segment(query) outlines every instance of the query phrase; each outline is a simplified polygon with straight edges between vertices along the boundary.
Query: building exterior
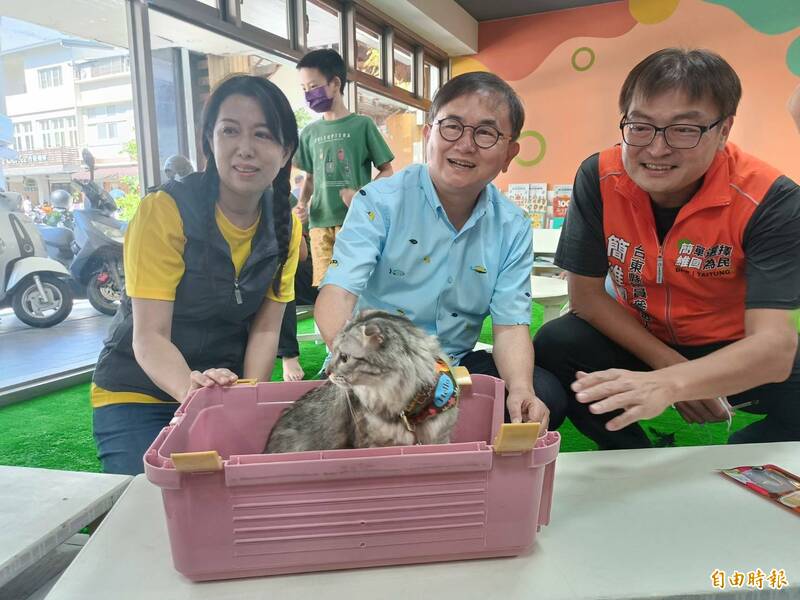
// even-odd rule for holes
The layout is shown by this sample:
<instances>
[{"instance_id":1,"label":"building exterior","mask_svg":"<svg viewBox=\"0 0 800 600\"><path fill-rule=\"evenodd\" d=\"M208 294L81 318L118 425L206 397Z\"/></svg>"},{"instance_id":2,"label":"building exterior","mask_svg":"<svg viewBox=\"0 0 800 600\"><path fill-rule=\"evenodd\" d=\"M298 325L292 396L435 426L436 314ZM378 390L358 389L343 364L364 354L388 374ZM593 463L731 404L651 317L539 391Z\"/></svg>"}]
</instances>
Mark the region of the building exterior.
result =
<instances>
[{"instance_id":1,"label":"building exterior","mask_svg":"<svg viewBox=\"0 0 800 600\"><path fill-rule=\"evenodd\" d=\"M20 192L35 205L47 200L55 189L69 189L70 178L88 176L81 162L81 149L88 148L96 157L96 177L108 189L114 186L124 187L119 179L126 175L137 175L136 162L123 150L135 137L130 68L127 50L92 41L60 36L0 51L0 69L5 95L6 113L13 123L13 147L18 154L17 159L4 159L4 172L9 189Z\"/></svg>"}]
</instances>

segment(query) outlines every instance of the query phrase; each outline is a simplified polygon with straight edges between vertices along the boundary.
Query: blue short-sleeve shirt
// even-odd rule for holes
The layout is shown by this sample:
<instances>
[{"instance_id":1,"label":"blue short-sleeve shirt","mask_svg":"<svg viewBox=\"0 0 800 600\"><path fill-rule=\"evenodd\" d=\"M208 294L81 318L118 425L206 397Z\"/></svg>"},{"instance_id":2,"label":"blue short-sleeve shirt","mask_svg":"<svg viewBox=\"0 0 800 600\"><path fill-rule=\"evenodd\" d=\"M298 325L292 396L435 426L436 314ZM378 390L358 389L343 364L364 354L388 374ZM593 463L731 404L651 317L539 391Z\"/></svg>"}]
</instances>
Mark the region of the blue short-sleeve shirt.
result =
<instances>
[{"instance_id":1,"label":"blue short-sleeve shirt","mask_svg":"<svg viewBox=\"0 0 800 600\"><path fill-rule=\"evenodd\" d=\"M529 325L531 312L530 276L532 265L532 234L529 218L491 183L483 190L470 217L459 232L451 224L439 200L426 165L413 165L390 177L379 179L367 185L355 195L341 231L335 241L333 258L322 285L336 285L359 297L357 310L372 308L406 316L418 326L438 337L443 349L456 363L475 346L485 316L491 315L496 325Z\"/></svg>"}]
</instances>

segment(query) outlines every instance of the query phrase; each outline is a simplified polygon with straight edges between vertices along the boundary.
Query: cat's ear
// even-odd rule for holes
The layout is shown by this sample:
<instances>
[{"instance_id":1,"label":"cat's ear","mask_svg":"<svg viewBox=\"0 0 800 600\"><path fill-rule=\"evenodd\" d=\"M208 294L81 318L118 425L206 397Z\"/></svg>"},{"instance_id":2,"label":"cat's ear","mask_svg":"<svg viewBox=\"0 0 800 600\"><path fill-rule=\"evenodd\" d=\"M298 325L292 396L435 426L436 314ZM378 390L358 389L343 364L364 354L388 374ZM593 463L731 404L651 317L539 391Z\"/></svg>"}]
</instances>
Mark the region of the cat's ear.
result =
<instances>
[{"instance_id":1,"label":"cat's ear","mask_svg":"<svg viewBox=\"0 0 800 600\"><path fill-rule=\"evenodd\" d=\"M364 346L374 350L375 349L383 345L384 341L384 337L382 332L378 326L373 323L361 326L362 335L363 335Z\"/></svg>"}]
</instances>

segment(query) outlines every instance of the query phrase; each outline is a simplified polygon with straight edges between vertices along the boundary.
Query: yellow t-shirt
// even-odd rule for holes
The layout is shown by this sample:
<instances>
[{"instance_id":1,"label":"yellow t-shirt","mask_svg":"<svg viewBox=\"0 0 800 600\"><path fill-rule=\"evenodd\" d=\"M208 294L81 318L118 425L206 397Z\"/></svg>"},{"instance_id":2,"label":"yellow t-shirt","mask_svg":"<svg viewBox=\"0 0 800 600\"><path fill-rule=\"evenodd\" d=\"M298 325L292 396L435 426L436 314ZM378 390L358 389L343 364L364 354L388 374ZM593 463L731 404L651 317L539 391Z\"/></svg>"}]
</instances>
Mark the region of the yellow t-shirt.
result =
<instances>
[{"instance_id":1,"label":"yellow t-shirt","mask_svg":"<svg viewBox=\"0 0 800 600\"><path fill-rule=\"evenodd\" d=\"M126 232L124 251L125 282L127 294L133 298L139 298L174 301L177 287L184 273L183 252L186 240L183 231L182 219L174 199L165 192L159 191L144 197ZM217 206L215 212L216 222L223 236L228 242L237 277L250 253L252 240L258 226L258 220L249 228L241 229L232 224ZM291 302L294 298L294 279L299 257L299 246L302 236L302 226L297 216L292 213L292 229L287 259L282 272L279 294L275 295L270 285L266 298L280 302Z\"/></svg>"},{"instance_id":2,"label":"yellow t-shirt","mask_svg":"<svg viewBox=\"0 0 800 600\"><path fill-rule=\"evenodd\" d=\"M159 191L144 197L125 234L124 257L126 293L133 298L174 301L177 287L184 273L183 251L186 242L179 210L173 198L165 192ZM259 224L259 219L248 229L240 229L230 222L217 205L215 213L215 220L224 238L229 245L237 278L250 253L252 240ZM299 258L299 247L302 237L302 224L292 212L292 229L287 259L282 272L278 295L270 285L266 295L266 299L284 303L294 300L294 280ZM91 384L91 401L93 407L122 403L157 403L162 401L146 394L127 392L112 392Z\"/></svg>"}]
</instances>

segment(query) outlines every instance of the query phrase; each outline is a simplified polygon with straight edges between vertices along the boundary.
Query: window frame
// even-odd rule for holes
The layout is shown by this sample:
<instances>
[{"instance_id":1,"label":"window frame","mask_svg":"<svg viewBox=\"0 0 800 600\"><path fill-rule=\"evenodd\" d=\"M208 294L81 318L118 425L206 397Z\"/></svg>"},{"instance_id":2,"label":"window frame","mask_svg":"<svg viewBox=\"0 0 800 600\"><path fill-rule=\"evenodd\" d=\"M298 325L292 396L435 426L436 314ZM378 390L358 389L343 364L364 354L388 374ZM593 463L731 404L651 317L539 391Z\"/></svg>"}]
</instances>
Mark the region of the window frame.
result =
<instances>
[{"instance_id":1,"label":"window frame","mask_svg":"<svg viewBox=\"0 0 800 600\"><path fill-rule=\"evenodd\" d=\"M75 65L74 69L75 73L75 80L80 83L81 82L91 81L103 77L112 77L120 75L129 75L131 69L129 56L121 55L87 60ZM109 72L105 73L95 73L101 66L109 64ZM118 65L119 69L114 70Z\"/></svg>"},{"instance_id":2,"label":"window frame","mask_svg":"<svg viewBox=\"0 0 800 600\"><path fill-rule=\"evenodd\" d=\"M427 114L428 110L418 106L413 105L405 101L387 93L369 88L360 84L355 84L353 88L357 99L358 95L358 88L363 87L364 91L382 97L387 100L393 101L413 109L422 111L424 119ZM422 150L423 160L425 160L426 150L424 140L424 136L422 140ZM361 110L356 110L357 114L364 114L359 111Z\"/></svg>"},{"instance_id":3,"label":"window frame","mask_svg":"<svg viewBox=\"0 0 800 600\"><path fill-rule=\"evenodd\" d=\"M142 186L147 187L159 184L161 177L155 127L155 103L152 91L153 69L150 53L149 10L158 12L273 55L279 59L297 63L308 50L304 24L307 16L307 0L287 0L287 16L289 40L241 20L240 4L235 0L217 0L216 8L197 0L147 0L141 3L126 2L129 36L130 68L135 100L134 109L136 137L140 152L140 167ZM363 0L316 0L317 4L324 5L339 13L340 51L346 63L349 84L345 94L345 102L353 113L358 112L356 92L358 86L410 106L427 112L432 102L423 95L422 62L425 58L440 68L440 87L447 81L449 74L449 58L446 53ZM355 64L356 39L356 23L381 35L382 77L375 77L357 70ZM405 50L412 50L412 92L393 84L394 36Z\"/></svg>"},{"instance_id":4,"label":"window frame","mask_svg":"<svg viewBox=\"0 0 800 600\"><path fill-rule=\"evenodd\" d=\"M421 94L426 98L432 101L434 94L431 94L429 98L425 92L424 87L424 69L425 65L429 65L438 69L439 75L439 80L437 90L442 87L444 80L444 68L441 62L427 53L424 52L422 64L423 80L421 83L422 87Z\"/></svg>"},{"instance_id":5,"label":"window frame","mask_svg":"<svg viewBox=\"0 0 800 600\"><path fill-rule=\"evenodd\" d=\"M415 86L415 79L414 74L417 57L413 44L401 36L395 34L393 39L391 60L393 64L392 72L393 76L392 87L412 93L416 93ZM410 79L409 84L411 89L406 89L397 85L395 69L394 64L395 60L394 51L401 50L409 55L411 60L410 67Z\"/></svg>"},{"instance_id":6,"label":"window frame","mask_svg":"<svg viewBox=\"0 0 800 600\"><path fill-rule=\"evenodd\" d=\"M262 0L238 0L236 9L239 11L239 19L242 24L261 30L287 42L291 41L293 34L293 23L290 14L293 9L293 4L292 0L284 0L286 11L284 15L287 35L284 37L279 34L261 28L249 21L243 21L241 14L242 7L245 2L262 2Z\"/></svg>"},{"instance_id":7,"label":"window frame","mask_svg":"<svg viewBox=\"0 0 800 600\"><path fill-rule=\"evenodd\" d=\"M63 85L62 65L58 65L54 66L37 69L37 74L39 86L39 89L47 89L59 87Z\"/></svg>"},{"instance_id":8,"label":"window frame","mask_svg":"<svg viewBox=\"0 0 800 600\"><path fill-rule=\"evenodd\" d=\"M386 62L387 59L385 33L380 26L363 17L361 13L357 13L355 25L356 35L354 35L352 50L354 54L354 63L356 72L373 80L379 85L384 85L387 73ZM377 36L378 40L378 48L380 53L379 62L379 74L376 76L359 69L356 62L358 43L356 38L358 29L363 30L370 34Z\"/></svg>"},{"instance_id":9,"label":"window frame","mask_svg":"<svg viewBox=\"0 0 800 600\"><path fill-rule=\"evenodd\" d=\"M35 141L33 121L28 121L21 121L14 124L14 129L15 149L18 151L28 151L36 149Z\"/></svg>"},{"instance_id":10,"label":"window frame","mask_svg":"<svg viewBox=\"0 0 800 600\"><path fill-rule=\"evenodd\" d=\"M37 127L42 141L41 148L49 148L74 147L77 143L70 143L73 139L77 142L77 121L74 115L66 115L57 117L46 117L42 119L37 119Z\"/></svg>"},{"instance_id":11,"label":"window frame","mask_svg":"<svg viewBox=\"0 0 800 600\"><path fill-rule=\"evenodd\" d=\"M327 10L337 15L338 27L338 42L340 51L344 50L345 44L343 36L344 24L344 11L342 5L337 2L329 0L313 0L312 3L322 10ZM303 12L304 18L308 18L308 4L312 0L304 0L303 5ZM307 51L311 49L308 45L307 39L304 39L304 47Z\"/></svg>"}]
</instances>

